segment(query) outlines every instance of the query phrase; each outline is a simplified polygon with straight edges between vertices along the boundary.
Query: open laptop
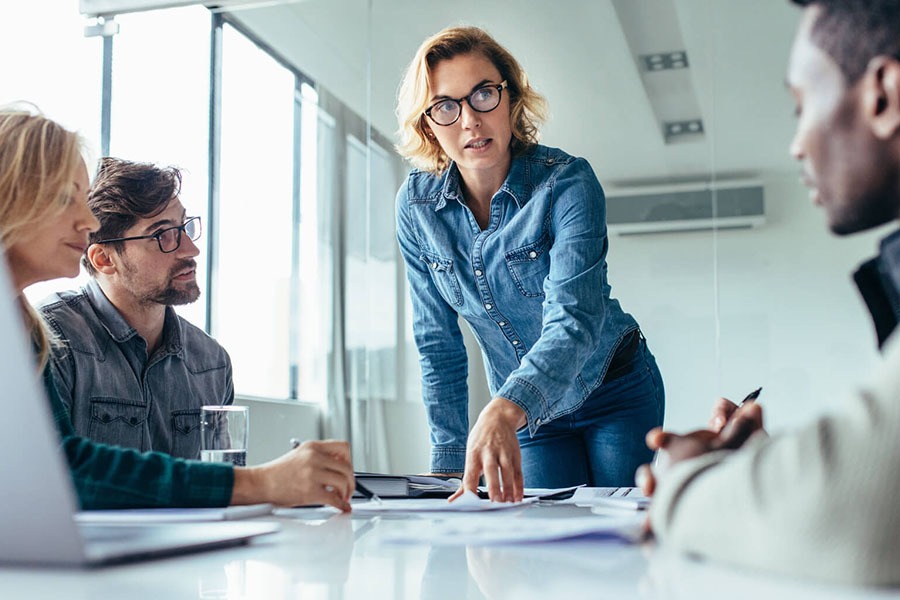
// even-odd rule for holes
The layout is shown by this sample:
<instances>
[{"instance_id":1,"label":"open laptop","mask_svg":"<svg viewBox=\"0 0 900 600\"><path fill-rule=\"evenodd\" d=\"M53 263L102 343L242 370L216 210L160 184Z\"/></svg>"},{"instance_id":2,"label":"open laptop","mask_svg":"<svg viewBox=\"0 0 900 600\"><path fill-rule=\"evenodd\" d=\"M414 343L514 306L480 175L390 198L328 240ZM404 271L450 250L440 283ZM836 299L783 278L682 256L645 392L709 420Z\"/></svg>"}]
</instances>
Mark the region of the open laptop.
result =
<instances>
[{"instance_id":1,"label":"open laptop","mask_svg":"<svg viewBox=\"0 0 900 600\"><path fill-rule=\"evenodd\" d=\"M280 528L277 523L251 522L179 523L127 525L116 524L96 525L78 524L74 518L77 508L76 495L45 393L35 367L2 252L0 247L0 413L4 425L0 438L0 563L83 566L107 564L246 543L253 537L275 532Z\"/></svg>"}]
</instances>

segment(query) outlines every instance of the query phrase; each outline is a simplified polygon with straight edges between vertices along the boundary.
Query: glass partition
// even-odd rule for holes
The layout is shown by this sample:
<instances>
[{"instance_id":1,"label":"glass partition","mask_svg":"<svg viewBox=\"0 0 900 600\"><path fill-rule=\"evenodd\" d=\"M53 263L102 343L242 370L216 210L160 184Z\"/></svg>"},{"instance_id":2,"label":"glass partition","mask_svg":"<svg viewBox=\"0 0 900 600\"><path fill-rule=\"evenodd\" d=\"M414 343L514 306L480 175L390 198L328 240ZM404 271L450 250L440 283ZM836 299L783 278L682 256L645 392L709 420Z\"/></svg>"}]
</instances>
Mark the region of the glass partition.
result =
<instances>
[{"instance_id":1,"label":"glass partition","mask_svg":"<svg viewBox=\"0 0 900 600\"><path fill-rule=\"evenodd\" d=\"M370 129L394 141L394 100L402 71L421 41L448 24L465 23L485 27L521 61L536 88L548 99L551 113L541 141L589 160L607 193L609 205L653 193L657 210L632 219L634 228L611 226L608 262L613 294L639 322L661 366L668 390L667 424L679 430L704 423L712 400L721 395L739 398L761 384L773 426L789 426L830 405L875 354L865 314L845 274L872 248L873 235L835 241L826 231L821 214L807 202L787 147L793 130L792 105L782 83L790 44L800 13L786 1L764 6L750 0L724 3L705 0L590 0L567 2L565 11L542 2L492 3L462 0L448 13L446 3L427 0L343 0L339 2L310 2L242 11L237 16L369 124ZM346 340L366 341L370 369L383 335L368 336L373 289L362 302L350 290L380 270L374 247L355 237L349 243L347 269L367 275L346 274ZM395 393L419 420L416 351L411 342L402 264L399 275L398 381L405 384ZM375 189L378 153L369 152L366 201L355 191L344 224L346 235L371 235L371 215L393 213L393 194ZM489 399L474 343L470 359L474 406ZM730 204L730 191L738 186L762 201L750 205ZM377 328L387 332L388 319Z\"/></svg>"},{"instance_id":2,"label":"glass partition","mask_svg":"<svg viewBox=\"0 0 900 600\"><path fill-rule=\"evenodd\" d=\"M572 0L563 7L530 0L515 3L460 0L451 6L436 0L307 0L218 9L236 29L225 36L223 56L219 253L211 328L233 352L239 394L315 400L323 405L324 434L352 438L362 468L414 472L427 470L428 438L418 385L417 353L412 341L404 270L394 240L394 195L409 168L395 153L395 100L401 74L422 40L449 24L467 23L484 27L515 55L551 106L541 142L589 160L606 192L610 218L608 266L613 295L636 317L660 365L667 387L666 425L681 430L704 423L713 400L720 395L738 398L760 385L771 429L790 426L839 403L840 394L864 373L876 353L864 309L846 275L871 251L880 232L837 240L828 234L821 213L808 202L787 147L793 131L792 104L781 82L799 12L787 0L763 5L752 0ZM134 52L118 81L130 83L114 103L138 98L142 84L158 94L166 74L174 82L203 69L195 60L174 59L141 79L155 62ZM193 134L206 129L202 91L181 101L195 121L180 128L187 141L144 123L132 124L150 140L133 154L164 138L179 151L197 146ZM490 399L475 339L468 335L472 417ZM181 44L179 30L195 17L185 12L155 26L171 46ZM141 111L125 105L115 119L137 120ZM125 53L126 17L121 18L120 45ZM113 148L128 149L113 128ZM753 202L733 200L736 188ZM209 81L199 73L189 89Z\"/></svg>"}]
</instances>

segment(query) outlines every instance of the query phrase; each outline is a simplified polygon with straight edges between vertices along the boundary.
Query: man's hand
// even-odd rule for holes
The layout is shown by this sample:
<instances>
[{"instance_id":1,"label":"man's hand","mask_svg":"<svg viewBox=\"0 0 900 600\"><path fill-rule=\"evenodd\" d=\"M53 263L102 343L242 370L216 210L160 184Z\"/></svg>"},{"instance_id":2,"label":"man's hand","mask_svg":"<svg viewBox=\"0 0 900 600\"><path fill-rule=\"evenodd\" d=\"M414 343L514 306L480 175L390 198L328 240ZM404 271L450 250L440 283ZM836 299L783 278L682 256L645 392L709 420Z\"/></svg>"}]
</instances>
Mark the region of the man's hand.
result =
<instances>
[{"instance_id":1,"label":"man's hand","mask_svg":"<svg viewBox=\"0 0 900 600\"><path fill-rule=\"evenodd\" d=\"M468 438L465 469L461 486L448 500L453 501L467 490L476 492L480 476L483 472L489 498L493 501L517 502L522 500L524 492L520 447L515 432L526 423L525 413L519 406L504 398L496 397L486 406L479 416Z\"/></svg>"},{"instance_id":2,"label":"man's hand","mask_svg":"<svg viewBox=\"0 0 900 600\"><path fill-rule=\"evenodd\" d=\"M349 443L341 441L328 440L324 441L307 441L291 451L272 461L256 467L244 468L235 468L235 478L231 504L249 504L267 502L282 506L293 506L311 504L327 504L346 512L351 510L349 500L355 488L355 482Z\"/></svg>"},{"instance_id":3,"label":"man's hand","mask_svg":"<svg viewBox=\"0 0 900 600\"><path fill-rule=\"evenodd\" d=\"M738 406L722 397L714 406L709 429L699 430L683 435L666 432L660 428L656 428L647 433L646 440L649 448L660 452L660 461L667 467L679 462L718 450L739 448L755 433L763 430L763 416L761 407L755 402L748 402ZM649 465L641 465L636 475L636 480L645 495L652 496L656 485L656 477Z\"/></svg>"}]
</instances>

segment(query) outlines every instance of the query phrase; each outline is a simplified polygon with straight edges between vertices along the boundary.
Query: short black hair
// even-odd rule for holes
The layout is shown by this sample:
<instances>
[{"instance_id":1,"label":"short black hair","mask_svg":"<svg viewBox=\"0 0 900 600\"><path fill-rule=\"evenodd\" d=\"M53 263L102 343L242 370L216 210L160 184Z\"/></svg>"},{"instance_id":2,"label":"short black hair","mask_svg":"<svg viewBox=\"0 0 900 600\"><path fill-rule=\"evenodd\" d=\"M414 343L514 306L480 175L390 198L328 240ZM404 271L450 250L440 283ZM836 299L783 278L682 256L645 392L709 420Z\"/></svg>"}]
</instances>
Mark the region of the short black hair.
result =
<instances>
[{"instance_id":1,"label":"short black hair","mask_svg":"<svg viewBox=\"0 0 900 600\"><path fill-rule=\"evenodd\" d=\"M181 171L174 167L160 167L154 164L129 161L112 157L103 157L100 162L97 174L88 196L88 206L99 222L99 229L90 234L89 243L95 243L101 240L123 237L124 233L140 220L158 215L165 210L171 200L180 194L182 179ZM96 273L86 255L82 259L82 264L91 275ZM120 253L124 246L123 242L112 242L113 247Z\"/></svg>"},{"instance_id":2,"label":"short black hair","mask_svg":"<svg viewBox=\"0 0 900 600\"><path fill-rule=\"evenodd\" d=\"M888 56L900 59L900 0L790 0L794 4L803 7L817 6L822 10L811 31L811 40L837 63L849 85L854 84L865 72L871 60L878 56Z\"/></svg>"}]
</instances>

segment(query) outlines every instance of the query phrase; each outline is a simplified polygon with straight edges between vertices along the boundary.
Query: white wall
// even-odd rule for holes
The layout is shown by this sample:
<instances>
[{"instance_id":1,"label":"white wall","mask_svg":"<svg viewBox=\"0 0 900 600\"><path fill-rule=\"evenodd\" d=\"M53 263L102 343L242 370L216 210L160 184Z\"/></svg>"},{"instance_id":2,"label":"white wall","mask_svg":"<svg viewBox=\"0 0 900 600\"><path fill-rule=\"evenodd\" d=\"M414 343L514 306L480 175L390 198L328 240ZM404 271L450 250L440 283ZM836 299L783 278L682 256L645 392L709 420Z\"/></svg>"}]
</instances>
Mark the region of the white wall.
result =
<instances>
[{"instance_id":1,"label":"white wall","mask_svg":"<svg viewBox=\"0 0 900 600\"><path fill-rule=\"evenodd\" d=\"M609 261L613 293L640 322L663 373L667 394L666 425L678 431L705 423L712 403L719 395L737 399L759 386L765 387L760 400L765 409L769 427L774 430L799 424L840 403L842 395L864 376L877 357L874 329L850 276L857 264L876 252L878 239L884 230L839 239L827 231L822 210L812 205L796 174L765 180L766 226L751 230L718 232L719 347L717 356L712 232L659 234L650 236L612 237Z\"/></svg>"}]
</instances>

